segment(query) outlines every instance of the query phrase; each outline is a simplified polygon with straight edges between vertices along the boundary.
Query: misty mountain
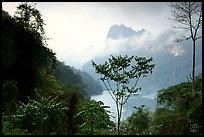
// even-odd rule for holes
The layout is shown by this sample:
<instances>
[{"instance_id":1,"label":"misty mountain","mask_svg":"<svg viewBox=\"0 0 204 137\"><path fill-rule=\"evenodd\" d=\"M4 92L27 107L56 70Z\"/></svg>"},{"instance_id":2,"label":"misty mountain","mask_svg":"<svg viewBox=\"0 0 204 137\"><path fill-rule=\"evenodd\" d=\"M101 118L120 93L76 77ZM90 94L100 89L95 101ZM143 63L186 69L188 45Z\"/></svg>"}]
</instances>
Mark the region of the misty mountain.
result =
<instances>
[{"instance_id":1,"label":"misty mountain","mask_svg":"<svg viewBox=\"0 0 204 137\"><path fill-rule=\"evenodd\" d=\"M170 29L166 31L161 33L157 38L153 38L151 34L143 29L143 30L137 32L130 28L123 25L113 25L110 29L107 37L106 44L107 50L103 52L105 54L96 56L92 59L96 64L100 64L105 62L111 55L125 55L132 56L130 55L140 56L144 56L148 58L153 57L153 63L155 64L155 68L153 69L153 73L139 80L138 86L141 86L148 94L151 92L155 92L159 89L168 87L169 86L177 84L181 82L187 81L187 77L192 73L192 44L191 40L180 42L182 43L174 43L172 39L176 38L177 34L174 30ZM196 75L202 73L202 39L197 40L196 51ZM93 76L96 80L100 78L100 75L96 74L94 68L91 64L91 60L83 66L82 70L88 73Z\"/></svg>"},{"instance_id":2,"label":"misty mountain","mask_svg":"<svg viewBox=\"0 0 204 137\"><path fill-rule=\"evenodd\" d=\"M110 29L107 35L107 38L118 39L122 38L131 37L138 35L141 35L145 30L143 29L137 32L131 28L130 27L126 27L126 26L122 24L120 25L113 25Z\"/></svg>"}]
</instances>

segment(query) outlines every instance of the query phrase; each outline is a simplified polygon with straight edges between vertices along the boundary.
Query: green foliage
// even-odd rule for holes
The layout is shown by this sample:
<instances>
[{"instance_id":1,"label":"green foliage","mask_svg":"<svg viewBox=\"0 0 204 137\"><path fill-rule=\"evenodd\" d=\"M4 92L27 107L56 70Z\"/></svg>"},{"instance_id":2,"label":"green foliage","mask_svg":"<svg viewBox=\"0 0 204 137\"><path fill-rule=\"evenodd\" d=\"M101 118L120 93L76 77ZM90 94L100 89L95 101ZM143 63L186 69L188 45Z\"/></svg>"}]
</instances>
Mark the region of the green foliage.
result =
<instances>
[{"instance_id":1,"label":"green foliage","mask_svg":"<svg viewBox=\"0 0 204 137\"><path fill-rule=\"evenodd\" d=\"M16 110L15 103L17 103L18 99L17 101L17 85L16 81L8 81L10 80L6 81L2 84L2 111L8 113L10 115Z\"/></svg>"},{"instance_id":2,"label":"green foliage","mask_svg":"<svg viewBox=\"0 0 204 137\"><path fill-rule=\"evenodd\" d=\"M190 88L192 87L191 83L189 82L184 82L174 86L169 87L165 89L158 91L157 96L157 105L163 107L170 109L183 111L188 110L189 110L193 102L196 101L195 97L200 98L202 93L202 87L201 83L202 81L200 76L198 76L194 79L196 79L195 84L196 82L196 92L195 96L196 97L192 96Z\"/></svg>"},{"instance_id":3,"label":"green foliage","mask_svg":"<svg viewBox=\"0 0 204 137\"><path fill-rule=\"evenodd\" d=\"M44 30L43 25L45 25L40 13L35 7L36 4L31 4L33 3L24 2L26 3L21 3L17 8L17 10L14 17L15 17L16 20L22 24L24 24L25 29L29 29L29 31L32 31L37 32L42 35L44 34Z\"/></svg>"},{"instance_id":4,"label":"green foliage","mask_svg":"<svg viewBox=\"0 0 204 137\"><path fill-rule=\"evenodd\" d=\"M31 33L32 37L33 43L35 43L35 47L32 48L33 52L34 51L32 55L33 55L34 59L33 63L38 63L32 65L38 65L42 66L47 67L52 63L53 65L50 66L54 67L56 60L55 53L52 52L52 50L44 46L47 46L45 34L43 26L45 25L44 21L40 12L35 6L37 4L33 4L25 2L26 3L21 3L17 8L17 10L14 16L14 18L17 24L21 24L24 27L25 31ZM37 57L37 59L34 58Z\"/></svg>"},{"instance_id":5,"label":"green foliage","mask_svg":"<svg viewBox=\"0 0 204 137\"><path fill-rule=\"evenodd\" d=\"M141 106L137 108L135 107L136 109L132 114L131 116L127 118L127 119L124 123L123 127L125 134L132 135L141 135L146 134L145 131L149 128L151 120L151 118L150 113L148 109L144 108L143 104L142 106Z\"/></svg>"},{"instance_id":6,"label":"green foliage","mask_svg":"<svg viewBox=\"0 0 204 137\"><path fill-rule=\"evenodd\" d=\"M74 85L80 87L81 89L82 94L89 96L94 94L98 94L102 92L103 91L101 86L100 86L99 82L93 79L88 73L84 72L83 72L79 70L74 69L74 68L64 64L64 62L57 61L55 67L56 67L53 71L53 75L55 76L57 80L64 84L69 85Z\"/></svg>"},{"instance_id":7,"label":"green foliage","mask_svg":"<svg viewBox=\"0 0 204 137\"><path fill-rule=\"evenodd\" d=\"M39 11L35 7L34 5L27 3L23 3L18 6L17 11L14 17L8 16L3 16L2 19L2 66L2 99L3 103L2 105L3 111L10 117L14 114L16 121L8 121L12 124L14 129L26 129L33 134L67 134L66 126L68 125L67 116L67 112L60 113L54 112L55 108L50 108L46 110L46 108L49 104L48 102L52 103L51 106L58 102L61 102L58 98L54 99L54 102L50 101L55 97L60 96L62 97L62 104L63 106L67 105L62 96L65 92L69 92L73 91L77 92L81 92L82 89L77 85L75 80L73 83L65 84L61 83L55 76L51 74L55 66L56 59L55 54L52 50L46 47L46 39L43 27L44 23ZM15 105L18 101L22 101L21 105L22 109L16 107ZM34 100L28 100L27 97L34 98L39 103L34 103ZM73 74L72 80L76 79L80 81L78 78L78 76ZM43 113L36 111L40 111L40 109L47 112ZM24 117L17 117L22 115ZM40 96L36 96L37 93ZM3 9L2 12L3 15Z\"/></svg>"},{"instance_id":8,"label":"green foliage","mask_svg":"<svg viewBox=\"0 0 204 137\"><path fill-rule=\"evenodd\" d=\"M179 113L179 112L163 108L159 108L159 110L158 108L154 115L154 118L152 124L152 128L157 127L157 131L156 132L158 136L158 134L161 135L178 135L182 134L183 123L182 114ZM155 132L154 130L153 135ZM152 132L151 130L150 132Z\"/></svg>"},{"instance_id":9,"label":"green foliage","mask_svg":"<svg viewBox=\"0 0 204 137\"><path fill-rule=\"evenodd\" d=\"M85 89L87 95L89 96L101 94L103 91L103 89L98 80L96 80L89 74L83 71L77 70L75 70L75 73L80 75L82 79L83 84L84 84L83 88Z\"/></svg>"},{"instance_id":10,"label":"green foliage","mask_svg":"<svg viewBox=\"0 0 204 137\"><path fill-rule=\"evenodd\" d=\"M74 87L70 87L69 89L59 96L58 100L63 102L63 104L69 108L69 111L67 111L66 116L67 117L63 119L64 121L64 125L66 125L66 128L64 130L66 134L71 135L76 134L80 124L81 124L82 120L82 118L76 118L75 116L78 112L82 103L86 101L86 99L78 90L78 88Z\"/></svg>"},{"instance_id":11,"label":"green foliage","mask_svg":"<svg viewBox=\"0 0 204 137\"><path fill-rule=\"evenodd\" d=\"M202 117L202 109L203 111L202 102L202 97L199 98L198 97L194 103L193 102L191 108L187 111L185 117L186 125L187 125L185 129L185 132L189 134L198 135L202 135L202 124L203 126Z\"/></svg>"},{"instance_id":12,"label":"green foliage","mask_svg":"<svg viewBox=\"0 0 204 137\"><path fill-rule=\"evenodd\" d=\"M110 112L105 109L110 107L108 106L104 106L103 102L99 101L92 100L90 101L89 101L85 104L84 104L76 115L75 117L81 117L85 120L84 121L80 126L82 134L87 134L92 135L99 131L97 130L104 129L108 129L112 126L114 126L113 122L111 121L110 120L110 116L107 114Z\"/></svg>"},{"instance_id":13,"label":"green foliage","mask_svg":"<svg viewBox=\"0 0 204 137\"><path fill-rule=\"evenodd\" d=\"M47 72L43 69L42 69L37 72L39 73L36 73L36 79L34 87L35 85L35 93L40 94L40 95L48 98L50 96L54 97L58 95L63 94L63 92L67 90L68 87L57 80L52 74L46 73Z\"/></svg>"},{"instance_id":14,"label":"green foliage","mask_svg":"<svg viewBox=\"0 0 204 137\"><path fill-rule=\"evenodd\" d=\"M46 41L44 37L43 24L44 24L39 11L32 5L30 5L27 3L23 3L18 6L17 11L15 17L7 16L2 17L2 56L3 60L2 62L3 78L3 82L7 80L12 80L17 82L18 99L26 103L27 100L27 96L31 96L34 92L34 85L37 80L36 76L40 68L46 69L46 72L51 72L54 66L56 60L55 53L53 53L51 49L45 47Z\"/></svg>"},{"instance_id":15,"label":"green foliage","mask_svg":"<svg viewBox=\"0 0 204 137\"><path fill-rule=\"evenodd\" d=\"M141 91L141 87L136 87L140 77L146 77L148 73L152 73L153 67L154 69L154 64L151 64L152 58L148 59L144 57L139 57L135 56L128 57L127 55L123 57L123 56L120 55L115 57L113 56L112 55L110 59L103 64L98 65L92 61L93 68L94 66L95 68L97 73L101 74L101 78L100 79L103 83L116 104L118 120L118 126L117 124L118 130L118 135L119 133L120 123L123 105L127 102L128 98L132 95L136 95L136 94L140 89ZM134 85L135 86L131 86L128 84L132 81L131 80L135 80ZM113 88L114 84L111 85L110 82L115 82L115 87L117 88Z\"/></svg>"},{"instance_id":16,"label":"green foliage","mask_svg":"<svg viewBox=\"0 0 204 137\"><path fill-rule=\"evenodd\" d=\"M82 80L80 75L74 74L74 73L70 66L64 64L64 62L57 61L56 64L56 68L53 73L56 78L61 82L65 84L77 84L81 85L80 84L82 85Z\"/></svg>"},{"instance_id":17,"label":"green foliage","mask_svg":"<svg viewBox=\"0 0 204 137\"><path fill-rule=\"evenodd\" d=\"M188 82L184 82L180 84L175 86L168 87L167 89L163 89L159 91L158 90L157 97L157 101L158 105L163 105L163 107L164 107L175 110L176 109L185 110L189 107L190 100L194 99L193 98L191 95L191 91L189 90L191 86Z\"/></svg>"},{"instance_id":18,"label":"green foliage","mask_svg":"<svg viewBox=\"0 0 204 137\"><path fill-rule=\"evenodd\" d=\"M82 81L82 77L78 74L75 74L71 68L70 66L64 64L63 62L58 61L57 60L55 68L56 67L53 72L53 76L55 76L56 80L60 82L63 86L64 84L65 90L63 91L70 91L68 90L73 91L71 90L80 91L83 95L87 95L86 94L84 90L85 85L84 84Z\"/></svg>"},{"instance_id":19,"label":"green foliage","mask_svg":"<svg viewBox=\"0 0 204 137\"><path fill-rule=\"evenodd\" d=\"M27 130L25 130L12 127L14 126L8 121L4 122L2 124L2 134L5 135L30 135L30 132L29 134Z\"/></svg>"},{"instance_id":20,"label":"green foliage","mask_svg":"<svg viewBox=\"0 0 204 137\"><path fill-rule=\"evenodd\" d=\"M36 8L35 4L21 3L17 8L16 14L12 17L2 10L2 77L2 109L10 119L5 120L3 129L5 134L71 134L76 133L77 127L81 121L72 117L77 113L79 107L77 106L84 100L84 96L80 93L84 93L82 80L79 74L74 74L73 70L68 66L63 68L63 78L69 79L69 83L64 83L57 78L52 71L57 69L55 65L56 61L55 53L50 49L47 46L45 33L43 28L44 22L40 13ZM19 106L15 105L20 101L21 102ZM69 111L67 111L67 107L71 107Z\"/></svg>"},{"instance_id":21,"label":"green foliage","mask_svg":"<svg viewBox=\"0 0 204 137\"><path fill-rule=\"evenodd\" d=\"M201 124L202 118L202 78L201 76L197 76L196 78L195 76L195 86L196 84L195 91L195 95L192 95L191 88L193 83L189 82L184 82L174 86L169 87L165 89L158 91L157 98L157 106L158 106L154 116L154 125L160 125L159 134L165 135L164 134L170 135L175 134L175 135L180 134L202 134L202 122Z\"/></svg>"},{"instance_id":22,"label":"green foliage","mask_svg":"<svg viewBox=\"0 0 204 137\"><path fill-rule=\"evenodd\" d=\"M19 107L14 116L14 118L16 126L22 129L26 129L30 132L35 132L33 131L38 130L39 133L37 134L49 134L53 132L54 132L53 129L57 130L57 127L59 127L60 121L59 121L58 117L63 117L63 113L64 113L69 109L63 105L62 102L56 102L56 98L52 99L51 98L39 97L41 99L38 101L36 101L29 98L29 102L28 104L20 103Z\"/></svg>"},{"instance_id":23,"label":"green foliage","mask_svg":"<svg viewBox=\"0 0 204 137\"><path fill-rule=\"evenodd\" d=\"M111 80L122 83L126 84L129 83L129 80L134 78L138 78L141 76L146 76L150 71L152 74L152 68L153 70L154 66L153 64L149 64L152 60L152 58L148 59L144 58L146 57L133 57L135 56L128 57L127 55L123 57L120 55L115 57L113 56L112 55L110 59L103 64L98 64L100 65L95 64L92 60L92 64L95 68L97 73L103 74L103 76L101 79L102 81L107 80ZM134 58L135 62L136 65L132 66L132 69L128 71L128 68L130 68L131 63L133 59Z\"/></svg>"},{"instance_id":24,"label":"green foliage","mask_svg":"<svg viewBox=\"0 0 204 137\"><path fill-rule=\"evenodd\" d=\"M2 113L2 135L30 135L30 134L27 130L16 128L14 127L13 122L11 122L9 121L9 117L4 113Z\"/></svg>"}]
</instances>

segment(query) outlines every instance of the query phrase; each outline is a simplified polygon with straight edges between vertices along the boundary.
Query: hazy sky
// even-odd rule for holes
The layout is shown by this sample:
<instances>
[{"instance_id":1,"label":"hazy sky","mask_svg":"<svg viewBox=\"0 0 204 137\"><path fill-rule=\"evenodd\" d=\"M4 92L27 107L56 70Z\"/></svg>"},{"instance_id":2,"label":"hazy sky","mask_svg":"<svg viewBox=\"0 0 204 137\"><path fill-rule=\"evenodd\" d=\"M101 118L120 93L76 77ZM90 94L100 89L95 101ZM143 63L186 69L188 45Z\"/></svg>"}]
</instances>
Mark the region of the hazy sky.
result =
<instances>
[{"instance_id":1,"label":"hazy sky","mask_svg":"<svg viewBox=\"0 0 204 137\"><path fill-rule=\"evenodd\" d=\"M48 42L48 47L52 49L56 53L57 57L60 61L64 61L65 63L80 70L84 63L88 61L98 54L101 53L106 44L106 37L109 30L112 25L117 24L123 24L130 27L136 31L143 29L147 30L156 37L162 32L172 27L170 25L168 19L170 15L170 10L166 2L99 2L37 2L36 8L41 12L42 16L46 25L44 26L47 37L51 38ZM2 6L4 10L9 12L12 17L16 8L19 3L15 2L2 2Z\"/></svg>"}]
</instances>

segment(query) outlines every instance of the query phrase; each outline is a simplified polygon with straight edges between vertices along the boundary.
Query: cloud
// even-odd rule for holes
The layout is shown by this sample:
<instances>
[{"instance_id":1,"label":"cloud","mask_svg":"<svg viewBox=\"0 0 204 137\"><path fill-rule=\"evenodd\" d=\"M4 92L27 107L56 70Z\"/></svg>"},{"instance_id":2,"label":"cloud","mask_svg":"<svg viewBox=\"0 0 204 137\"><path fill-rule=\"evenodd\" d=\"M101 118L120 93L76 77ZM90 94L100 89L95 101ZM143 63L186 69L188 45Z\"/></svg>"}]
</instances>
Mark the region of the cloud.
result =
<instances>
[{"instance_id":1,"label":"cloud","mask_svg":"<svg viewBox=\"0 0 204 137\"><path fill-rule=\"evenodd\" d=\"M168 30L162 32L159 36L155 37L151 34L152 33L147 32L139 36L130 37L122 38L116 40L116 39L107 38L106 41L106 46L105 44L103 49L102 47L99 52L97 54L98 57L103 57L111 55L117 55L127 53L131 53L133 54L142 52L140 51L144 51L147 53L152 54L166 51L167 52L168 52L175 56L183 55L184 51L185 52L178 43L173 42L173 41L178 34L174 31L172 29L168 29Z\"/></svg>"},{"instance_id":2,"label":"cloud","mask_svg":"<svg viewBox=\"0 0 204 137\"><path fill-rule=\"evenodd\" d=\"M52 38L52 39L48 41L48 47L52 49L56 54L58 59L65 61L66 64L74 66L81 66L93 57L97 55L110 54L114 52L119 54L123 50L130 49L128 50L136 51L142 48L148 48L152 45L152 41L156 45L160 45L152 50L154 51L163 49L159 42L157 43L155 42L153 36L156 37L163 31L170 27L170 25L165 17L168 17L169 9L167 6L167 3L149 2L75 2L38 2L36 7L41 13L43 18L46 25L44 27L47 37ZM114 24L124 24L131 27L136 31L143 29L147 30L152 33L150 38L147 34L139 38L138 37L127 39L123 39L120 41L114 41L108 40L108 44L106 38L107 34L110 28ZM16 10L17 3L11 3L3 2L2 4L3 8L8 10L12 12Z\"/></svg>"},{"instance_id":3,"label":"cloud","mask_svg":"<svg viewBox=\"0 0 204 137\"><path fill-rule=\"evenodd\" d=\"M142 35L130 37L121 38L116 40L117 39L107 38L106 41L105 49L105 54L102 56L106 56L107 54L111 55L109 54L119 54L123 52L124 51L128 51L135 52L142 48L147 48L147 47L151 41L151 34L148 32L144 32Z\"/></svg>"},{"instance_id":4,"label":"cloud","mask_svg":"<svg viewBox=\"0 0 204 137\"><path fill-rule=\"evenodd\" d=\"M184 50L179 46L174 46L173 48L169 49L169 52L175 56L178 56L183 54L184 52Z\"/></svg>"},{"instance_id":5,"label":"cloud","mask_svg":"<svg viewBox=\"0 0 204 137\"><path fill-rule=\"evenodd\" d=\"M168 30L164 31L157 37L150 42L151 44L149 46L149 50L153 53L157 53L161 51L167 51L173 55L175 56L184 55L182 54L186 51L183 49L182 50L180 43L176 43L175 40L177 38L180 36L180 32L175 31L172 29L166 29Z\"/></svg>"},{"instance_id":6,"label":"cloud","mask_svg":"<svg viewBox=\"0 0 204 137\"><path fill-rule=\"evenodd\" d=\"M17 5L21 2L2 2L2 6L3 10L7 11L7 13L8 11L10 15L13 16L16 10Z\"/></svg>"},{"instance_id":7,"label":"cloud","mask_svg":"<svg viewBox=\"0 0 204 137\"><path fill-rule=\"evenodd\" d=\"M162 31L167 29L171 27L168 17L170 17L170 7L167 6L168 2L119 2L115 3L113 2L111 3L102 3L101 5L105 7L107 10L114 11L115 18L120 18L124 23L125 24L131 26L133 29L138 30L144 28L152 33L152 34L157 35Z\"/></svg>"}]
</instances>

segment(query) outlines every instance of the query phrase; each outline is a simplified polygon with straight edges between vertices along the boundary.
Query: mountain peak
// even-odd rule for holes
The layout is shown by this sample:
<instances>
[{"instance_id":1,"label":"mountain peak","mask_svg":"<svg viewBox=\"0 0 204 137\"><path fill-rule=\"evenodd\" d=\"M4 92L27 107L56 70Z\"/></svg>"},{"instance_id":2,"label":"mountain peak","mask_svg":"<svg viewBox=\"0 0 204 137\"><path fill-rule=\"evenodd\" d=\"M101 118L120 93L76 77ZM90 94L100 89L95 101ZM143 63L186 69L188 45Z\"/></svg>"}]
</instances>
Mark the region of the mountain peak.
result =
<instances>
[{"instance_id":1,"label":"mountain peak","mask_svg":"<svg viewBox=\"0 0 204 137\"><path fill-rule=\"evenodd\" d=\"M131 37L142 33L146 30L143 29L137 32L130 27L125 26L124 24L119 24L121 25L114 24L116 25L112 25L107 35L107 38L118 39L129 37Z\"/></svg>"}]
</instances>

